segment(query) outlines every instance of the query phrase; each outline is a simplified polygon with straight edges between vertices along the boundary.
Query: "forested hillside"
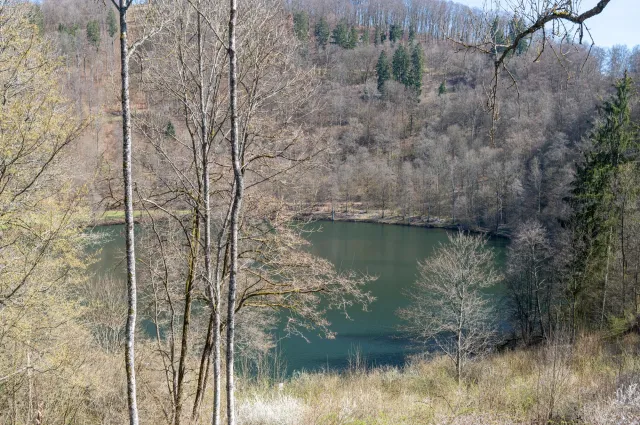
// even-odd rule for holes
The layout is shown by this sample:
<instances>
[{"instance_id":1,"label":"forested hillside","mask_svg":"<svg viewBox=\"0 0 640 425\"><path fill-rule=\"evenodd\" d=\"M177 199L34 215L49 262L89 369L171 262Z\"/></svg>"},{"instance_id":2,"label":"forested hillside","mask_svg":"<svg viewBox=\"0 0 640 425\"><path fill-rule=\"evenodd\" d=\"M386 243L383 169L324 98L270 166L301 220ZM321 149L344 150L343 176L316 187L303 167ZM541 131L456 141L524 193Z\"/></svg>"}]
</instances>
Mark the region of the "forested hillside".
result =
<instances>
[{"instance_id":1,"label":"forested hillside","mask_svg":"<svg viewBox=\"0 0 640 425\"><path fill-rule=\"evenodd\" d=\"M519 1L509 13L485 11L442 0L393 1L265 0L178 0L174 1L0 0L0 416L1 423L15 424L154 423L273 424L558 423L611 424L640 419L639 357L640 307L640 102L640 46L601 48L586 29L590 18L606 10L607 0L585 10L577 1ZM336 265L312 253L307 238L309 218L382 222L461 229L430 257L420 261L407 306L399 310L403 332L428 354L407 359L407 367L369 370L356 359L350 371L268 376L277 325L284 335L335 337L328 316L368 308L376 300L367 287L376 277ZM95 276L102 240L94 226L125 223L120 268L124 278ZM509 238L504 267L498 270L487 234ZM498 285L506 294L493 306L485 292Z\"/></svg>"}]
</instances>

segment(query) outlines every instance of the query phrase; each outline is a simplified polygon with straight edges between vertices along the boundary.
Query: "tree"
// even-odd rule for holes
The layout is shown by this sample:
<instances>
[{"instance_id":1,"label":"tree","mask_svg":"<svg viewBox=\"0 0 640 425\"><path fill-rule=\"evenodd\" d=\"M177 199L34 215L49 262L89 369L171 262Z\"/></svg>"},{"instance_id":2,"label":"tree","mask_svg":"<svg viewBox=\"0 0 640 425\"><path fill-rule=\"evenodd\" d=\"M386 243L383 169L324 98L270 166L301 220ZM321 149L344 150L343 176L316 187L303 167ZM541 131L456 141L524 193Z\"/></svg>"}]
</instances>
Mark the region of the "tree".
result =
<instances>
[{"instance_id":1,"label":"tree","mask_svg":"<svg viewBox=\"0 0 640 425\"><path fill-rule=\"evenodd\" d=\"M392 60L392 68L393 78L397 81L407 86L409 82L409 74L411 66L411 60L406 49L404 45L400 45L394 53Z\"/></svg>"},{"instance_id":2,"label":"tree","mask_svg":"<svg viewBox=\"0 0 640 425\"><path fill-rule=\"evenodd\" d=\"M297 38L302 41L307 41L309 36L309 14L305 11L295 11L293 14L294 28L294 32Z\"/></svg>"},{"instance_id":3,"label":"tree","mask_svg":"<svg viewBox=\"0 0 640 425\"><path fill-rule=\"evenodd\" d=\"M3 101L0 106L0 217L1 238L0 253L0 423L36 423L38 402L48 404L42 409L53 416L58 403L68 404L70 398L58 393L52 399L46 394L34 395L34 388L42 390L59 383L61 374L71 379L85 349L86 331L80 325L82 308L76 295L86 283L85 268L88 236L85 230L88 219L83 196L84 188L73 181L79 176L71 171L78 165L77 157L73 158L78 138L87 125L84 117L66 97L59 77L64 69L58 58L58 52L49 38L41 35L37 23L31 20L32 4L18 1L1 1L0 26L0 83Z\"/></svg>"},{"instance_id":4,"label":"tree","mask_svg":"<svg viewBox=\"0 0 640 425\"><path fill-rule=\"evenodd\" d=\"M377 46L382 43L381 36L382 32L379 26L376 26L374 30L374 45Z\"/></svg>"},{"instance_id":5,"label":"tree","mask_svg":"<svg viewBox=\"0 0 640 425\"><path fill-rule=\"evenodd\" d=\"M411 300L409 307L399 310L399 316L407 322L402 328L421 344L436 343L454 363L456 379L460 382L464 364L471 355L477 355L488 349L495 332L492 322L492 306L483 291L498 282L500 278L495 269L492 251L486 247L486 238L459 233L448 236L448 244L441 244L433 257L418 263L419 277L412 291L408 295Z\"/></svg>"},{"instance_id":6,"label":"tree","mask_svg":"<svg viewBox=\"0 0 640 425\"><path fill-rule=\"evenodd\" d=\"M359 38L358 33L355 27L351 27L349 34L347 43L345 47L348 49L355 49L357 46L358 40Z\"/></svg>"},{"instance_id":7,"label":"tree","mask_svg":"<svg viewBox=\"0 0 640 425\"><path fill-rule=\"evenodd\" d=\"M401 41L403 36L403 30L401 26L397 24L391 24L389 32L389 40L393 43L398 42L396 41Z\"/></svg>"},{"instance_id":8,"label":"tree","mask_svg":"<svg viewBox=\"0 0 640 425\"><path fill-rule=\"evenodd\" d=\"M110 7L106 20L107 26L107 30L110 37L113 38L117 32L118 30L118 24L116 16L114 11Z\"/></svg>"},{"instance_id":9,"label":"tree","mask_svg":"<svg viewBox=\"0 0 640 425\"><path fill-rule=\"evenodd\" d=\"M376 67L377 79L377 87L379 92L383 93L385 83L389 80L390 76L390 65L385 51L383 50L380 54Z\"/></svg>"},{"instance_id":10,"label":"tree","mask_svg":"<svg viewBox=\"0 0 640 425\"><path fill-rule=\"evenodd\" d=\"M551 252L545 229L537 221L531 221L518 226L508 252L507 265L508 269L506 281L509 289L509 294L513 311L513 318L520 330L520 335L525 344L529 344L539 338L546 339L549 334L552 292L550 272Z\"/></svg>"},{"instance_id":11,"label":"tree","mask_svg":"<svg viewBox=\"0 0 640 425\"><path fill-rule=\"evenodd\" d=\"M583 162L577 167L571 201L573 207L574 245L577 249L577 254L572 267L573 275L571 279L572 309L574 328L579 307L594 318L594 310L598 311L600 327L604 324L609 286L609 277L615 239L622 226L624 214L623 200L630 198L629 187L621 184L621 176L626 167L636 167L638 151L637 129L631 121L630 99L634 96L633 81L626 75L615 83L616 95L601 107L601 120L590 135L591 147L584 155ZM583 299L586 305L578 306L578 299L591 295L596 292L600 293L598 309ZM589 291L589 284L597 287Z\"/></svg>"},{"instance_id":12,"label":"tree","mask_svg":"<svg viewBox=\"0 0 640 425\"><path fill-rule=\"evenodd\" d=\"M332 32L332 39L331 43L339 46L343 48L349 48L349 29L346 20L340 20Z\"/></svg>"},{"instance_id":13,"label":"tree","mask_svg":"<svg viewBox=\"0 0 640 425\"><path fill-rule=\"evenodd\" d=\"M323 16L315 23L314 33L316 40L317 45L323 49L325 49L329 40L330 30L327 22Z\"/></svg>"},{"instance_id":14,"label":"tree","mask_svg":"<svg viewBox=\"0 0 640 425\"><path fill-rule=\"evenodd\" d=\"M414 90L419 97L420 93L421 95L424 64L424 54L422 48L419 44L413 46L411 53L411 66L409 72L408 82L408 86Z\"/></svg>"},{"instance_id":15,"label":"tree","mask_svg":"<svg viewBox=\"0 0 640 425\"><path fill-rule=\"evenodd\" d=\"M438 90L438 96L441 96L447 93L447 91L446 82L444 81L439 85Z\"/></svg>"},{"instance_id":16,"label":"tree","mask_svg":"<svg viewBox=\"0 0 640 425\"><path fill-rule=\"evenodd\" d=\"M86 28L86 37L90 44L96 48L96 51L98 51L100 44L101 39L100 34L100 28L99 24L97 20L92 20L87 23Z\"/></svg>"}]
</instances>

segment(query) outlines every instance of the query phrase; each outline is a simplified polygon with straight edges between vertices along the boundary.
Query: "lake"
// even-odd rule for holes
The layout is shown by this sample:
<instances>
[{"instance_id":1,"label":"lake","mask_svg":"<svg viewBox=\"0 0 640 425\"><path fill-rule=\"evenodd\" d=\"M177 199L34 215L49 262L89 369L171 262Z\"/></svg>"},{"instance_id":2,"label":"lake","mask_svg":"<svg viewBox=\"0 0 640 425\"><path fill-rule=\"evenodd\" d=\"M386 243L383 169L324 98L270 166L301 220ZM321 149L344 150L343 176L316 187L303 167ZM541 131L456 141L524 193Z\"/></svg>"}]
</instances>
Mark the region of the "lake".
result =
<instances>
[{"instance_id":1,"label":"lake","mask_svg":"<svg viewBox=\"0 0 640 425\"><path fill-rule=\"evenodd\" d=\"M336 339L328 340L314 334L306 335L308 342L299 337L282 338L277 332L279 357L285 362L288 374L298 370L316 370L322 368L341 369L348 366L350 357L358 350L367 364L373 366L402 365L407 355L413 352L412 344L397 330L401 322L395 312L409 303L406 294L417 277L417 261L432 255L440 243L446 243L448 230L404 226L345 222L319 222L311 225L312 228L322 230L309 233L310 249L313 253L330 261L340 269L351 269L377 276L377 280L369 284L369 291L377 298L365 312L356 307L350 311L350 321L337 312L330 312L331 329L337 333ZM95 267L98 273L108 273L124 279L123 245L124 247L123 226L96 227L96 231L107 235ZM488 244L495 250L497 266L503 267L508 240L501 238L492 238ZM497 302L504 289L497 287L492 290Z\"/></svg>"}]
</instances>

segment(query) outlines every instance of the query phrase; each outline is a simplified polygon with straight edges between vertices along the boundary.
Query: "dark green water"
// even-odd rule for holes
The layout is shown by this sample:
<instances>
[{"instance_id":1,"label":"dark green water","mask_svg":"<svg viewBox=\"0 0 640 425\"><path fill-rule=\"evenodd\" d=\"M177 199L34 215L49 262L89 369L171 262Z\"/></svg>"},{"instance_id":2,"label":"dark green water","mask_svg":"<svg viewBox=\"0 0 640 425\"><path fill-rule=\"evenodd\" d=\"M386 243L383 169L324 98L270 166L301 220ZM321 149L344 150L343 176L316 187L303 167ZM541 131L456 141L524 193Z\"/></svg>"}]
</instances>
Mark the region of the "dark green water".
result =
<instances>
[{"instance_id":1,"label":"dark green water","mask_svg":"<svg viewBox=\"0 0 640 425\"><path fill-rule=\"evenodd\" d=\"M447 243L447 231L443 230L391 225L339 222L321 222L311 226L322 230L308 234L312 252L329 260L340 269L351 269L377 276L377 280L370 284L369 290L376 298L367 311L355 308L349 312L351 320L336 312L330 312L331 329L337 333L336 338L331 340L324 339L314 334L306 335L309 342L299 337L283 338L279 340L279 352L286 365L288 373L301 369L314 370L321 368L341 369L348 366L350 356L358 350L369 365L402 365L406 355L412 352L411 343L397 331L400 321L396 314L397 309L407 305L406 294L417 276L417 262L433 254L439 243ZM100 273L109 273L115 276L124 277L122 226L97 227L96 231L109 235L103 244L96 269ZM489 245L495 250L498 267L503 267L507 241L498 238L490 240ZM498 302L502 289L496 288L492 291Z\"/></svg>"}]
</instances>

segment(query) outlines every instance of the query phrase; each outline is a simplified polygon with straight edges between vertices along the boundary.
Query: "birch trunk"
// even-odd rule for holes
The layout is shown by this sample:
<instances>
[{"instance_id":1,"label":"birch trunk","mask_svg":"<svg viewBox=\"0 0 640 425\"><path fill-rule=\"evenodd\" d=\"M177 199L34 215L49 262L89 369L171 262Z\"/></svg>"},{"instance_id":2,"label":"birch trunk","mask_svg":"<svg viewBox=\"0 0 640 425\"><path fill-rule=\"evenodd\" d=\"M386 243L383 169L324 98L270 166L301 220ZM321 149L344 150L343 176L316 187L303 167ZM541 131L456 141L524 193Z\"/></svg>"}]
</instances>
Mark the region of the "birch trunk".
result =
<instances>
[{"instance_id":1,"label":"birch trunk","mask_svg":"<svg viewBox=\"0 0 640 425\"><path fill-rule=\"evenodd\" d=\"M136 391L135 358L135 334L137 306L137 297L135 263L135 253L134 222L132 200L132 182L131 119L129 89L129 56L127 36L127 11L130 3L126 0L119 0L118 8L120 20L121 79L122 120L123 138L123 165L125 225L128 306L128 313L126 327L126 346L125 353L127 384L127 392L129 412L129 421L131 425L138 425L138 415Z\"/></svg>"},{"instance_id":2,"label":"birch trunk","mask_svg":"<svg viewBox=\"0 0 640 425\"><path fill-rule=\"evenodd\" d=\"M236 24L237 0L230 0L229 29L229 45L228 49L229 59L229 94L231 125L231 152L235 185L235 190L230 222L230 254L231 258L228 297L227 338L226 376L227 382L227 425L236 425L235 410L234 354L236 289L238 270L238 246L239 220L243 197L244 187L240 156L240 144L238 132L237 95L237 68L236 45Z\"/></svg>"}]
</instances>

